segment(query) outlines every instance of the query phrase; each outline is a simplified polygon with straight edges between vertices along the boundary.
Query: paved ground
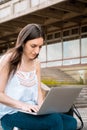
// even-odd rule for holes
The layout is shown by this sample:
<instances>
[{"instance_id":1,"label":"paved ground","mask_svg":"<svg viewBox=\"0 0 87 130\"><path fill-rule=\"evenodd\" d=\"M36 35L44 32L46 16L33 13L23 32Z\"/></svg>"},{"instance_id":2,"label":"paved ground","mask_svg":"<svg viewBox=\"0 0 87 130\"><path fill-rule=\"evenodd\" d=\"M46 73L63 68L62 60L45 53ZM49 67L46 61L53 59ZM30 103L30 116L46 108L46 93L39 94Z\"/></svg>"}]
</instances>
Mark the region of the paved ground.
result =
<instances>
[{"instance_id":1,"label":"paved ground","mask_svg":"<svg viewBox=\"0 0 87 130\"><path fill-rule=\"evenodd\" d=\"M78 108L79 111L81 115L84 122L84 128L81 130L87 130L87 108ZM80 122L79 121L78 119L78 126ZM1 128L0 126L0 130L3 130Z\"/></svg>"},{"instance_id":2,"label":"paved ground","mask_svg":"<svg viewBox=\"0 0 87 130\"><path fill-rule=\"evenodd\" d=\"M84 124L84 128L81 130L87 130L87 108L78 108L79 111L83 120ZM78 125L80 123L78 119Z\"/></svg>"}]
</instances>

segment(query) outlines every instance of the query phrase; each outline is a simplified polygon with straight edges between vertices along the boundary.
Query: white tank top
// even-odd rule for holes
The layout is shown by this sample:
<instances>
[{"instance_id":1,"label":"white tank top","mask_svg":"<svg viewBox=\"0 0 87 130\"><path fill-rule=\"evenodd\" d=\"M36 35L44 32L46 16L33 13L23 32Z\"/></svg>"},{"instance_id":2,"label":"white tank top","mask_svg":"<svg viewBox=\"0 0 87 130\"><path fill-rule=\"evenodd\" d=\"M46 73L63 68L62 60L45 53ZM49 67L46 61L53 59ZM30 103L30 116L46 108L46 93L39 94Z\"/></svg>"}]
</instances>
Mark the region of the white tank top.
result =
<instances>
[{"instance_id":1,"label":"white tank top","mask_svg":"<svg viewBox=\"0 0 87 130\"><path fill-rule=\"evenodd\" d=\"M7 95L17 100L18 100L31 104L37 104L38 90L38 82L36 72L36 70L30 72L26 72L18 71L12 76L10 76L8 83L6 87L6 91L5 91ZM18 110L14 108L6 106L7 105L0 104L0 118L4 116L6 114L11 114L17 112Z\"/></svg>"}]
</instances>

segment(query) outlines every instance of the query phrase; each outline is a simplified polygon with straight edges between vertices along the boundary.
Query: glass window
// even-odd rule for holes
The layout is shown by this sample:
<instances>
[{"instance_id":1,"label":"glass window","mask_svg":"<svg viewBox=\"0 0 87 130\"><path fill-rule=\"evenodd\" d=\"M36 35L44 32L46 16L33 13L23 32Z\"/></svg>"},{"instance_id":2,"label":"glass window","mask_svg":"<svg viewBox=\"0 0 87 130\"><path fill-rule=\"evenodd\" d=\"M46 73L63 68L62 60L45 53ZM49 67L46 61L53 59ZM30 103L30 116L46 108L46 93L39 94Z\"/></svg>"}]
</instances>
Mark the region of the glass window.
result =
<instances>
[{"instance_id":1,"label":"glass window","mask_svg":"<svg viewBox=\"0 0 87 130\"><path fill-rule=\"evenodd\" d=\"M83 26L81 29L82 34L83 33L87 32L87 26Z\"/></svg>"},{"instance_id":2,"label":"glass window","mask_svg":"<svg viewBox=\"0 0 87 130\"><path fill-rule=\"evenodd\" d=\"M63 58L71 58L80 57L80 47L79 40L77 39L75 40L67 41L63 42L63 56L64 54Z\"/></svg>"},{"instance_id":3,"label":"glass window","mask_svg":"<svg viewBox=\"0 0 87 130\"><path fill-rule=\"evenodd\" d=\"M63 36L66 37L64 36L69 36L70 30L67 30L63 32Z\"/></svg>"},{"instance_id":4,"label":"glass window","mask_svg":"<svg viewBox=\"0 0 87 130\"><path fill-rule=\"evenodd\" d=\"M41 63L41 68L46 68L47 67L46 63Z\"/></svg>"},{"instance_id":5,"label":"glass window","mask_svg":"<svg viewBox=\"0 0 87 130\"><path fill-rule=\"evenodd\" d=\"M56 32L54 35L55 38L60 38L60 32Z\"/></svg>"},{"instance_id":6,"label":"glass window","mask_svg":"<svg viewBox=\"0 0 87 130\"><path fill-rule=\"evenodd\" d=\"M74 34L78 34L78 28L75 28L71 30L71 32L74 36Z\"/></svg>"},{"instance_id":7,"label":"glass window","mask_svg":"<svg viewBox=\"0 0 87 130\"><path fill-rule=\"evenodd\" d=\"M87 38L82 38L81 41L81 56L87 56Z\"/></svg>"},{"instance_id":8,"label":"glass window","mask_svg":"<svg viewBox=\"0 0 87 130\"><path fill-rule=\"evenodd\" d=\"M82 58L81 60L81 64L83 64L87 63L87 58Z\"/></svg>"},{"instance_id":9,"label":"glass window","mask_svg":"<svg viewBox=\"0 0 87 130\"><path fill-rule=\"evenodd\" d=\"M49 34L48 36L47 34L47 40L52 40L53 38L53 34Z\"/></svg>"},{"instance_id":10,"label":"glass window","mask_svg":"<svg viewBox=\"0 0 87 130\"><path fill-rule=\"evenodd\" d=\"M62 61L55 61L51 62L47 62L47 67L58 66L62 66Z\"/></svg>"},{"instance_id":11,"label":"glass window","mask_svg":"<svg viewBox=\"0 0 87 130\"><path fill-rule=\"evenodd\" d=\"M46 46L44 45L41 49L39 56L39 58L41 62L46 61Z\"/></svg>"},{"instance_id":12,"label":"glass window","mask_svg":"<svg viewBox=\"0 0 87 130\"><path fill-rule=\"evenodd\" d=\"M49 44L47 47L47 58L48 62L50 60L55 60L62 59L62 44L60 43L57 43L53 44Z\"/></svg>"},{"instance_id":13,"label":"glass window","mask_svg":"<svg viewBox=\"0 0 87 130\"><path fill-rule=\"evenodd\" d=\"M72 59L70 60L63 60L63 65L70 65L79 64L80 63L80 59Z\"/></svg>"}]
</instances>

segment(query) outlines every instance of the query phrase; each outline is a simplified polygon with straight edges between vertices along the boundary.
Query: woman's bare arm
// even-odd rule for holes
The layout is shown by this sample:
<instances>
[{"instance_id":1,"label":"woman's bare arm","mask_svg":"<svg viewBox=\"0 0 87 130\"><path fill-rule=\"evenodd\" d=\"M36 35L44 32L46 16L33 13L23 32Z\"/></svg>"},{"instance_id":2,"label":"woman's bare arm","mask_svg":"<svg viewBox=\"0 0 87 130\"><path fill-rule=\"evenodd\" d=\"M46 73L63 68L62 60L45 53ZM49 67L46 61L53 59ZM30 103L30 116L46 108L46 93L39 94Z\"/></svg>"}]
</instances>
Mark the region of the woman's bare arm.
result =
<instances>
[{"instance_id":1,"label":"woman's bare arm","mask_svg":"<svg viewBox=\"0 0 87 130\"><path fill-rule=\"evenodd\" d=\"M10 57L6 56L5 55L3 59L0 59L3 61L0 61L0 103L10 106L10 107L19 108L21 107L19 102L13 99L6 95L5 91L7 82L8 82L8 78L9 68L8 61Z\"/></svg>"},{"instance_id":2,"label":"woman's bare arm","mask_svg":"<svg viewBox=\"0 0 87 130\"><path fill-rule=\"evenodd\" d=\"M34 105L32 105L25 103L22 102L14 99L8 96L8 94L7 96L5 92L7 81L8 83L8 79L9 67L8 62L9 58L7 57L3 59L0 63L0 103L4 104L5 105L18 109L21 109L22 110L31 112L31 109L35 110L33 111L38 111L38 107Z\"/></svg>"},{"instance_id":3,"label":"woman's bare arm","mask_svg":"<svg viewBox=\"0 0 87 130\"><path fill-rule=\"evenodd\" d=\"M37 72L38 84L38 104L40 107L43 102L43 96L41 86L41 72L40 63L41 62L37 61Z\"/></svg>"}]
</instances>

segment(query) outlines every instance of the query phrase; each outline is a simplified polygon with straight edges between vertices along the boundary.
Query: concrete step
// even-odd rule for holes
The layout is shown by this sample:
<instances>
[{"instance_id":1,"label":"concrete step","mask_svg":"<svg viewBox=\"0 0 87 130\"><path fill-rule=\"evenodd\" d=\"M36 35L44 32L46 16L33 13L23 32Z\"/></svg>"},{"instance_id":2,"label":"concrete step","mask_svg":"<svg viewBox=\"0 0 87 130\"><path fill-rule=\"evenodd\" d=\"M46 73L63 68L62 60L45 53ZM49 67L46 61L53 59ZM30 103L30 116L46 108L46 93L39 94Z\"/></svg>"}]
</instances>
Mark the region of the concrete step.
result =
<instances>
[{"instance_id":1,"label":"concrete step","mask_svg":"<svg viewBox=\"0 0 87 130\"><path fill-rule=\"evenodd\" d=\"M77 107L87 107L87 87L84 87L81 91L77 99L76 98L76 102L75 102Z\"/></svg>"},{"instance_id":2,"label":"concrete step","mask_svg":"<svg viewBox=\"0 0 87 130\"><path fill-rule=\"evenodd\" d=\"M77 82L76 80L69 75L67 74L63 71L57 68L45 68L41 69L41 77L44 78L51 78L55 79L59 81L64 81Z\"/></svg>"}]
</instances>

